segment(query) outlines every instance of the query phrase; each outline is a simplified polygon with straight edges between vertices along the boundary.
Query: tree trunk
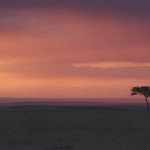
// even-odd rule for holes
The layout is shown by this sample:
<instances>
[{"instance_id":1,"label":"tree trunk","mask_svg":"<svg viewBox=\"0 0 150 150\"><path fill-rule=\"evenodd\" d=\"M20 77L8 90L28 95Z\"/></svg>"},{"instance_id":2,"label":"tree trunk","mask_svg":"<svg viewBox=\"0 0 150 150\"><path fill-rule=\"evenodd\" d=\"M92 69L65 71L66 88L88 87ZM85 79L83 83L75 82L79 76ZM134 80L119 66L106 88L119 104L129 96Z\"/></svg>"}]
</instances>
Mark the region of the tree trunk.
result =
<instances>
[{"instance_id":1,"label":"tree trunk","mask_svg":"<svg viewBox=\"0 0 150 150\"><path fill-rule=\"evenodd\" d=\"M147 104L147 109L149 112L149 104L147 98L145 98L145 100Z\"/></svg>"}]
</instances>

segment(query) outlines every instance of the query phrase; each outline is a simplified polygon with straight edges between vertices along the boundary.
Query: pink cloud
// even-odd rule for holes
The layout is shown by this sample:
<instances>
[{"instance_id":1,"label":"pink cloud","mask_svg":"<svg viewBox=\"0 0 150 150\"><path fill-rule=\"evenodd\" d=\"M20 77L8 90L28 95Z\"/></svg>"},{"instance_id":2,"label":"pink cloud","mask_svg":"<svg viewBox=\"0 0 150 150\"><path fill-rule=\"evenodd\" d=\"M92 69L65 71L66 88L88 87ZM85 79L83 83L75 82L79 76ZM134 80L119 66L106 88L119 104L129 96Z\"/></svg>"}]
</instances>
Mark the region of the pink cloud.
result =
<instances>
[{"instance_id":1,"label":"pink cloud","mask_svg":"<svg viewBox=\"0 0 150 150\"><path fill-rule=\"evenodd\" d=\"M133 66L133 69L129 66L125 67L107 68L94 68L90 66L86 66L78 68L72 65L78 63L85 63L106 62L111 63L115 62L119 63L123 62L134 63L142 63L149 62L150 48L150 35L149 30L150 22L135 18L122 18L121 16L112 14L112 15L102 13L94 16L81 12L66 10L39 11L29 9L28 12L24 10L10 14L6 14L0 21L0 65L1 69L0 73L2 86L0 90L3 93L7 95L18 95L22 96L26 95L30 95L30 91L35 96L38 92L37 96L46 96L55 97L59 94L60 97L80 97L91 96L96 97L105 96L107 89L110 93L110 96L125 96L132 85L149 83L150 70L149 66ZM99 89L103 88L100 94ZM119 95L117 90L119 90Z\"/></svg>"},{"instance_id":2,"label":"pink cloud","mask_svg":"<svg viewBox=\"0 0 150 150\"><path fill-rule=\"evenodd\" d=\"M127 61L140 62L149 61L149 50L150 46L149 37L149 27L150 23L139 20L132 20L132 18L127 18L123 19L117 16L111 16L102 14L98 16L90 16L80 13L72 12L71 14L67 11L59 11L61 12L51 11L51 13L43 12L40 16L40 13L35 11L34 15L28 16L24 11L21 17L20 13L19 16L15 14L11 17L9 16L5 18L3 22L5 22L10 29L7 31L1 28L1 54L1 58L18 59L27 59L35 61L46 61L54 63L79 62L109 61Z\"/></svg>"}]
</instances>

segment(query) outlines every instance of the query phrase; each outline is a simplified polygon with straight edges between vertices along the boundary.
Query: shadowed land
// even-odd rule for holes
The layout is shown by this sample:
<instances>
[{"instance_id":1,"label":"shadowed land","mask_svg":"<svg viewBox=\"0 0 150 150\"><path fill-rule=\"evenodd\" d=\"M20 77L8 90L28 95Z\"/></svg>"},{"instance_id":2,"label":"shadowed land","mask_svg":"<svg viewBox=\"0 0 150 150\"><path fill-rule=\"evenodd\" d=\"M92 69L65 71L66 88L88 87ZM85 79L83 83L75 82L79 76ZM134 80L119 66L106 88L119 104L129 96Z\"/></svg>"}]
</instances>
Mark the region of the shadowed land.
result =
<instances>
[{"instance_id":1,"label":"shadowed land","mask_svg":"<svg viewBox=\"0 0 150 150\"><path fill-rule=\"evenodd\" d=\"M150 114L144 110L87 110L0 110L0 149L5 150L88 150L114 150L118 149L123 150L146 150L150 149Z\"/></svg>"}]
</instances>

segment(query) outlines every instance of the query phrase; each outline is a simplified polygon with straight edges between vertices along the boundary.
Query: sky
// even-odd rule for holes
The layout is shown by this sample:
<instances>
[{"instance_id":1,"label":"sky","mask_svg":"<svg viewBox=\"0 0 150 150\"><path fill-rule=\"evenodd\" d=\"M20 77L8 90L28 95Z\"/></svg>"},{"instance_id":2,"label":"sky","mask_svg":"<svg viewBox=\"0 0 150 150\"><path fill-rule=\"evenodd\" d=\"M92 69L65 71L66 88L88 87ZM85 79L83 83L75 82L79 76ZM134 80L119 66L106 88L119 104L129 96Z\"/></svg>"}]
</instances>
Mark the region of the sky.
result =
<instances>
[{"instance_id":1,"label":"sky","mask_svg":"<svg viewBox=\"0 0 150 150\"><path fill-rule=\"evenodd\" d=\"M134 86L150 85L150 18L150 0L61 0L1 0L0 3L0 87L0 97L20 97L71 98L126 98L130 97L130 89Z\"/></svg>"}]
</instances>

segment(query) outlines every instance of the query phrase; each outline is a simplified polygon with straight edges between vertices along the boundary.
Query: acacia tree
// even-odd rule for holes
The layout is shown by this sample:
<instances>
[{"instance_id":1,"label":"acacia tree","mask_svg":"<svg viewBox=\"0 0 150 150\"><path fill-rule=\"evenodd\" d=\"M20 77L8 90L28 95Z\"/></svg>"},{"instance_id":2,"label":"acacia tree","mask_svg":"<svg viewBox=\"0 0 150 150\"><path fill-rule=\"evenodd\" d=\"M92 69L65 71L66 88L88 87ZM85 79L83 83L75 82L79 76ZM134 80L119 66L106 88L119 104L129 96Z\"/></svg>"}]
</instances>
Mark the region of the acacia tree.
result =
<instances>
[{"instance_id":1,"label":"acacia tree","mask_svg":"<svg viewBox=\"0 0 150 150\"><path fill-rule=\"evenodd\" d=\"M148 86L142 86L140 87L136 86L138 87L133 87L131 90L131 95L142 95L146 98L145 99L147 105L147 109L149 112L149 107L148 98L150 95L150 87Z\"/></svg>"}]
</instances>

